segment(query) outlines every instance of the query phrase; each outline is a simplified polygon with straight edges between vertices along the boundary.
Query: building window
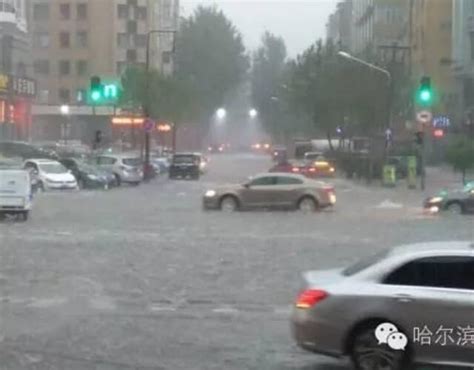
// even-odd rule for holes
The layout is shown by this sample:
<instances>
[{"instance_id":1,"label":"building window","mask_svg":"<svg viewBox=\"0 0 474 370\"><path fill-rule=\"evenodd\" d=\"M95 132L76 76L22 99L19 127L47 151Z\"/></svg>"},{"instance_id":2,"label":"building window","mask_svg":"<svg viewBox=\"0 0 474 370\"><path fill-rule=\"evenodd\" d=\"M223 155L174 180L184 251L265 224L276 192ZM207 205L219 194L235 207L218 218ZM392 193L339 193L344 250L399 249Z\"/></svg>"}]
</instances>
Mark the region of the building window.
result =
<instances>
[{"instance_id":1,"label":"building window","mask_svg":"<svg viewBox=\"0 0 474 370\"><path fill-rule=\"evenodd\" d=\"M60 88L58 91L59 100L63 103L69 103L70 101L70 90L65 88Z\"/></svg>"},{"instance_id":2,"label":"building window","mask_svg":"<svg viewBox=\"0 0 474 370\"><path fill-rule=\"evenodd\" d=\"M84 89L77 89L76 92L76 102L79 104L84 103L86 100L86 90Z\"/></svg>"},{"instance_id":3,"label":"building window","mask_svg":"<svg viewBox=\"0 0 474 370\"><path fill-rule=\"evenodd\" d=\"M61 19L64 20L69 20L70 18L70 4L66 3L64 3L59 5L60 15Z\"/></svg>"},{"instance_id":4,"label":"building window","mask_svg":"<svg viewBox=\"0 0 474 370\"><path fill-rule=\"evenodd\" d=\"M121 48L127 48L128 46L128 38L127 34L123 33L119 33L121 34L117 34L117 46Z\"/></svg>"},{"instance_id":5,"label":"building window","mask_svg":"<svg viewBox=\"0 0 474 370\"><path fill-rule=\"evenodd\" d=\"M88 35L87 31L77 31L76 36L76 41L77 47L82 48L83 48L87 47L88 43Z\"/></svg>"},{"instance_id":6,"label":"building window","mask_svg":"<svg viewBox=\"0 0 474 370\"><path fill-rule=\"evenodd\" d=\"M63 76L65 75L69 75L70 73L70 62L66 60L62 60L60 61L59 62L59 74Z\"/></svg>"},{"instance_id":7,"label":"building window","mask_svg":"<svg viewBox=\"0 0 474 370\"><path fill-rule=\"evenodd\" d=\"M129 18L129 14L127 5L121 4L120 3L117 7L118 14L118 18L121 19L127 19Z\"/></svg>"},{"instance_id":8,"label":"building window","mask_svg":"<svg viewBox=\"0 0 474 370\"><path fill-rule=\"evenodd\" d=\"M49 4L34 4L33 11L33 19L36 21L45 21L49 19Z\"/></svg>"},{"instance_id":9,"label":"building window","mask_svg":"<svg viewBox=\"0 0 474 370\"><path fill-rule=\"evenodd\" d=\"M137 10L137 19L142 20L146 20L147 18L147 8L145 7L138 7Z\"/></svg>"},{"instance_id":10,"label":"building window","mask_svg":"<svg viewBox=\"0 0 474 370\"><path fill-rule=\"evenodd\" d=\"M60 46L62 48L69 48L70 46L70 36L69 32L60 32L59 36Z\"/></svg>"},{"instance_id":11,"label":"building window","mask_svg":"<svg viewBox=\"0 0 474 370\"><path fill-rule=\"evenodd\" d=\"M77 3L77 19L79 20L83 20L87 19L87 4L83 3L79 3L78 5Z\"/></svg>"},{"instance_id":12,"label":"building window","mask_svg":"<svg viewBox=\"0 0 474 370\"><path fill-rule=\"evenodd\" d=\"M167 51L166 51L162 53L162 62L163 64L167 64L171 63L171 52Z\"/></svg>"},{"instance_id":13,"label":"building window","mask_svg":"<svg viewBox=\"0 0 474 370\"><path fill-rule=\"evenodd\" d=\"M128 21L127 26L127 33L132 34L138 33L137 32L137 22L135 21Z\"/></svg>"},{"instance_id":14,"label":"building window","mask_svg":"<svg viewBox=\"0 0 474 370\"><path fill-rule=\"evenodd\" d=\"M136 50L132 49L131 50L127 50L126 57L127 62L136 62L137 58L137 54Z\"/></svg>"},{"instance_id":15,"label":"building window","mask_svg":"<svg viewBox=\"0 0 474 370\"><path fill-rule=\"evenodd\" d=\"M136 46L141 48L146 47L147 36L145 35L136 35Z\"/></svg>"},{"instance_id":16,"label":"building window","mask_svg":"<svg viewBox=\"0 0 474 370\"><path fill-rule=\"evenodd\" d=\"M172 5L170 0L164 0L163 5L163 17L166 19L170 19L172 16L171 5Z\"/></svg>"},{"instance_id":17,"label":"building window","mask_svg":"<svg viewBox=\"0 0 474 370\"><path fill-rule=\"evenodd\" d=\"M137 5L137 0L127 0L127 5L131 7L136 7Z\"/></svg>"},{"instance_id":18,"label":"building window","mask_svg":"<svg viewBox=\"0 0 474 370\"><path fill-rule=\"evenodd\" d=\"M48 60L38 60L34 62L34 70L35 74L37 74L48 75L50 71L50 67L49 62Z\"/></svg>"},{"instance_id":19,"label":"building window","mask_svg":"<svg viewBox=\"0 0 474 370\"><path fill-rule=\"evenodd\" d=\"M34 46L38 48L48 48L50 44L50 40L49 33L45 32L38 32L34 34Z\"/></svg>"},{"instance_id":20,"label":"building window","mask_svg":"<svg viewBox=\"0 0 474 370\"><path fill-rule=\"evenodd\" d=\"M84 76L87 72L87 61L85 60L78 60L76 63L76 69L77 75L82 76Z\"/></svg>"}]
</instances>

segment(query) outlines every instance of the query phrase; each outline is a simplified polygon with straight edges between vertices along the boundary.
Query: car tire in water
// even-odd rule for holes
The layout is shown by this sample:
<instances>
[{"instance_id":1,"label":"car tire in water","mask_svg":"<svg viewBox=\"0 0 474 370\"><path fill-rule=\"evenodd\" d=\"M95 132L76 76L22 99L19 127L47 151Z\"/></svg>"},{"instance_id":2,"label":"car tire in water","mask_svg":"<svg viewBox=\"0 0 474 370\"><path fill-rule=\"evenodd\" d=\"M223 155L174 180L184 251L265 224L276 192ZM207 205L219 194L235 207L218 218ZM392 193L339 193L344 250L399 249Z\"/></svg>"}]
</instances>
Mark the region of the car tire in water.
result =
<instances>
[{"instance_id":1,"label":"car tire in water","mask_svg":"<svg viewBox=\"0 0 474 370\"><path fill-rule=\"evenodd\" d=\"M446 207L447 212L454 215L459 215L463 213L463 211L464 211L461 203L457 202L451 202L453 203L449 203Z\"/></svg>"},{"instance_id":2,"label":"car tire in water","mask_svg":"<svg viewBox=\"0 0 474 370\"><path fill-rule=\"evenodd\" d=\"M387 370L407 370L411 369L409 362L409 348L402 350L397 350L391 349L386 343L379 344L375 335L375 331L378 324L368 324L356 330L353 334L350 343L349 353L355 369L358 370L380 369Z\"/></svg>"},{"instance_id":3,"label":"car tire in water","mask_svg":"<svg viewBox=\"0 0 474 370\"><path fill-rule=\"evenodd\" d=\"M309 213L314 212L318 209L318 205L317 203L312 197L306 196L299 200L297 207L298 207L298 210L304 213Z\"/></svg>"},{"instance_id":4,"label":"car tire in water","mask_svg":"<svg viewBox=\"0 0 474 370\"><path fill-rule=\"evenodd\" d=\"M224 196L220 202L220 209L224 212L230 213L234 212L238 210L238 203L237 199L233 196Z\"/></svg>"}]
</instances>

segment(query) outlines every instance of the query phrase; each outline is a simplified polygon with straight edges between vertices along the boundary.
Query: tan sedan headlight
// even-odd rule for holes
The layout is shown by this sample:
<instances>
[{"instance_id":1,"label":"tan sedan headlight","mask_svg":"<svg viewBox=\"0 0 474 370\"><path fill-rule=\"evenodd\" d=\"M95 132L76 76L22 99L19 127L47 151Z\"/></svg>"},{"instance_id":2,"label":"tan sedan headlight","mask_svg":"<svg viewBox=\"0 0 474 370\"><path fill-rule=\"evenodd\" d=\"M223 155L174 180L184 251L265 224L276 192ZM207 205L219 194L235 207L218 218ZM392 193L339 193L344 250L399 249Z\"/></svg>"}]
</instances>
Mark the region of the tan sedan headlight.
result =
<instances>
[{"instance_id":1,"label":"tan sedan headlight","mask_svg":"<svg viewBox=\"0 0 474 370\"><path fill-rule=\"evenodd\" d=\"M208 198L216 196L216 194L217 194L215 190L209 190L205 193L205 197L210 197Z\"/></svg>"}]
</instances>

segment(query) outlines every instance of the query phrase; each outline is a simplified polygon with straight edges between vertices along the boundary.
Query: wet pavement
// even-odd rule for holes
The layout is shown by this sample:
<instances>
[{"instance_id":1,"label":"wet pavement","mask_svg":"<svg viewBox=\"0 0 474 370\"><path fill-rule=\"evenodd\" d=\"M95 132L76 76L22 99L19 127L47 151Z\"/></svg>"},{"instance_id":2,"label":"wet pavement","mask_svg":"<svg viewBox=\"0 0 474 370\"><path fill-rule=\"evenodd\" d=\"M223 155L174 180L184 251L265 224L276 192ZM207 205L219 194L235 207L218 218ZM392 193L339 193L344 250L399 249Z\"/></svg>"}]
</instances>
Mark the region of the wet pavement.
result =
<instances>
[{"instance_id":1,"label":"wet pavement","mask_svg":"<svg viewBox=\"0 0 474 370\"><path fill-rule=\"evenodd\" d=\"M26 223L7 221L0 223L0 369L254 369L343 370L348 368L344 363L305 353L294 345L290 335L288 319L292 301L300 286L300 273L305 270L345 265L372 251L401 243L453 239L474 240L474 217L429 217L421 214L420 205L424 196L418 191L369 187L342 179L334 179L338 200L336 210L309 215L292 212L247 212L232 214L202 211L200 198L205 191L223 183L240 181L271 166L268 157L243 154L212 156L209 172L198 181L168 181L165 177L141 186L99 191L42 194L37 197L31 219Z\"/></svg>"}]
</instances>

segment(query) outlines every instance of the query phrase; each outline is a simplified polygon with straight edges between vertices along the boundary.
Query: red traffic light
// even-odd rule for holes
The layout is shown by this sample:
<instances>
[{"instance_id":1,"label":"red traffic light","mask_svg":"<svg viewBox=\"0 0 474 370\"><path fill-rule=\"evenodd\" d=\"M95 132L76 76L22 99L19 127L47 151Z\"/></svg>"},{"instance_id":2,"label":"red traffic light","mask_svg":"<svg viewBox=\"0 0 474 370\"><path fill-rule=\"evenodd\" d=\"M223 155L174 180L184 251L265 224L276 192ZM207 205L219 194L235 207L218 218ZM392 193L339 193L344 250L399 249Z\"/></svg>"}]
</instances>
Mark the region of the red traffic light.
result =
<instances>
[{"instance_id":1,"label":"red traffic light","mask_svg":"<svg viewBox=\"0 0 474 370\"><path fill-rule=\"evenodd\" d=\"M433 136L436 138L440 138L444 137L444 130L442 129L435 129L433 132Z\"/></svg>"}]
</instances>

